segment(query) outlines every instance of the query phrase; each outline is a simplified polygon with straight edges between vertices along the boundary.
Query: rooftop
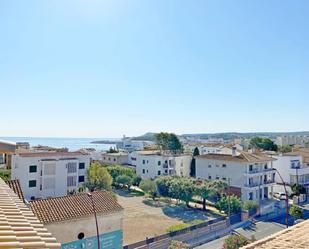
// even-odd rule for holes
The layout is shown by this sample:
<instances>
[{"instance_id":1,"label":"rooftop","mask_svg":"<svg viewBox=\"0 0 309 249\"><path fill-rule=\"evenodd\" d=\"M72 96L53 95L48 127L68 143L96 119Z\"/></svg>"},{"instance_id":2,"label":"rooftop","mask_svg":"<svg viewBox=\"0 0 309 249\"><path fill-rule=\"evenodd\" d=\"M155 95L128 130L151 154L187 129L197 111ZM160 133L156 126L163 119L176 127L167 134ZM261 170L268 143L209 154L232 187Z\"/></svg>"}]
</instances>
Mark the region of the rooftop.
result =
<instances>
[{"instance_id":1,"label":"rooftop","mask_svg":"<svg viewBox=\"0 0 309 249\"><path fill-rule=\"evenodd\" d=\"M308 220L283 230L261 240L259 240L241 248L242 249L293 249L291 248L303 249L308 248L309 242L309 235L308 237L309 229L309 220Z\"/></svg>"},{"instance_id":2,"label":"rooftop","mask_svg":"<svg viewBox=\"0 0 309 249\"><path fill-rule=\"evenodd\" d=\"M23 248L60 248L60 243L57 243L56 239L53 237L34 215L25 205L8 185L0 178L0 244L0 248L16 248L14 249Z\"/></svg>"},{"instance_id":3,"label":"rooftop","mask_svg":"<svg viewBox=\"0 0 309 249\"><path fill-rule=\"evenodd\" d=\"M309 163L309 148L298 148L296 149L292 152L285 153L284 155L288 155L295 156L293 155L302 156L305 163Z\"/></svg>"},{"instance_id":4,"label":"rooftop","mask_svg":"<svg viewBox=\"0 0 309 249\"><path fill-rule=\"evenodd\" d=\"M7 184L14 192L19 198L21 200L24 202L25 202L24 196L21 188L19 180L10 180L6 182Z\"/></svg>"},{"instance_id":5,"label":"rooftop","mask_svg":"<svg viewBox=\"0 0 309 249\"><path fill-rule=\"evenodd\" d=\"M224 161L231 161L243 163L253 163L264 162L273 161L277 160L275 159L259 153L260 154L254 153L250 153L241 151L238 155L234 156L229 154L216 154L214 153L197 156L197 158L213 160Z\"/></svg>"},{"instance_id":6,"label":"rooftop","mask_svg":"<svg viewBox=\"0 0 309 249\"><path fill-rule=\"evenodd\" d=\"M30 151L26 152L16 153L21 157L69 157L80 156L87 155L87 153L77 152L66 152L52 151L48 152L36 151Z\"/></svg>"},{"instance_id":7,"label":"rooftop","mask_svg":"<svg viewBox=\"0 0 309 249\"><path fill-rule=\"evenodd\" d=\"M94 214L93 213L90 197L85 192L80 194L72 195L61 197L52 198L32 201L30 203L30 207L33 212L39 219L44 224L79 218L87 216ZM96 211L99 214L109 214L119 212L124 209L119 205L117 201L109 192L105 191L96 191L92 193Z\"/></svg>"}]
</instances>

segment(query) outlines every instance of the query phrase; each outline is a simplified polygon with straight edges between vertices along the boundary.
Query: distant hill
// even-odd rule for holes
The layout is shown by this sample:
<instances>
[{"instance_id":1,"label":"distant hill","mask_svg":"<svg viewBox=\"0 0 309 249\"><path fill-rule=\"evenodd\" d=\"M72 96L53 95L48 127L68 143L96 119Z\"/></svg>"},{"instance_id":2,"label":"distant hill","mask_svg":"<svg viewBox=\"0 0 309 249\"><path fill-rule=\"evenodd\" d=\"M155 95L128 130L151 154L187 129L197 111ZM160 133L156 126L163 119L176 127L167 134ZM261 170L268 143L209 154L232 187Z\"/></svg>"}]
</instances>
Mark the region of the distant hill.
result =
<instances>
[{"instance_id":1,"label":"distant hill","mask_svg":"<svg viewBox=\"0 0 309 249\"><path fill-rule=\"evenodd\" d=\"M248 139L255 137L268 137L273 139L279 136L295 135L298 136L309 136L309 131L302 131L298 132L253 132L241 133L237 132L215 133L211 133L189 134L183 134L178 136L185 138L208 139L215 139L222 138L225 140L231 140L239 138L243 138ZM154 141L155 139L155 134L157 134L158 133L149 132L145 134L140 136L130 138L133 140Z\"/></svg>"}]
</instances>

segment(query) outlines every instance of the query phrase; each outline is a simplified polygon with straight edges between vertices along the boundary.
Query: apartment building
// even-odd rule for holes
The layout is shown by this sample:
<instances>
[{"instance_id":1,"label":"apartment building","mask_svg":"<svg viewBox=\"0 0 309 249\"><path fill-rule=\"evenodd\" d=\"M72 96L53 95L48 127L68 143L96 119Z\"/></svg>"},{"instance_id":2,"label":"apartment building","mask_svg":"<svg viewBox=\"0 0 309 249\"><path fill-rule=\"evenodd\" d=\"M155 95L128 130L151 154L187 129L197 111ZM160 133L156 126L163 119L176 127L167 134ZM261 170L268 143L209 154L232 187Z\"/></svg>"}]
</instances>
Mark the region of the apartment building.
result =
<instances>
[{"instance_id":1,"label":"apartment building","mask_svg":"<svg viewBox=\"0 0 309 249\"><path fill-rule=\"evenodd\" d=\"M260 154L255 154L241 151L240 153L233 149L232 154L211 154L201 155L196 157L196 176L198 179L217 180L223 180L229 182L231 190L231 192L239 196L243 201L252 200L262 200L271 198L272 194L272 188L275 184L275 170L273 169L272 162L276 159Z\"/></svg>"},{"instance_id":2,"label":"apartment building","mask_svg":"<svg viewBox=\"0 0 309 249\"><path fill-rule=\"evenodd\" d=\"M282 177L284 182L291 186L296 183L304 185L307 191L307 195L309 192L309 149L299 149L292 152L272 156L277 159L273 164L273 167L277 169ZM276 182L282 182L278 175L276 175Z\"/></svg>"},{"instance_id":3,"label":"apartment building","mask_svg":"<svg viewBox=\"0 0 309 249\"><path fill-rule=\"evenodd\" d=\"M309 143L309 136L305 135L287 135L283 136L278 136L275 141L276 144L280 146L289 145L299 145L303 146L307 143Z\"/></svg>"},{"instance_id":4,"label":"apartment building","mask_svg":"<svg viewBox=\"0 0 309 249\"><path fill-rule=\"evenodd\" d=\"M45 198L63 196L78 192L78 188L83 185L86 180L86 174L90 164L90 159L89 155L78 152L30 152L17 153L12 155L12 179L18 179L25 197L27 200L31 200L39 198Z\"/></svg>"},{"instance_id":5,"label":"apartment building","mask_svg":"<svg viewBox=\"0 0 309 249\"><path fill-rule=\"evenodd\" d=\"M192 156L183 154L181 155L175 155L167 154L159 152L148 152L150 151L142 152L143 151L136 153L136 170L137 174L141 176L144 180L149 178L153 179L159 176L190 176L190 167L192 159Z\"/></svg>"},{"instance_id":6,"label":"apartment building","mask_svg":"<svg viewBox=\"0 0 309 249\"><path fill-rule=\"evenodd\" d=\"M128 164L128 153L122 152L117 152L115 153L103 153L102 152L100 161L105 164L114 164L123 165Z\"/></svg>"},{"instance_id":7,"label":"apartment building","mask_svg":"<svg viewBox=\"0 0 309 249\"><path fill-rule=\"evenodd\" d=\"M95 207L98 224L99 236L101 243L101 248L108 249L123 249L123 231L122 227L123 213L123 208L118 204L116 199L111 194L106 191L96 191L91 193L91 197L87 193L83 193L61 197L51 198L44 200L36 200L30 202L30 207L32 211L45 226L61 244L61 249L84 248L97 248L97 233L91 198L92 199Z\"/></svg>"}]
</instances>

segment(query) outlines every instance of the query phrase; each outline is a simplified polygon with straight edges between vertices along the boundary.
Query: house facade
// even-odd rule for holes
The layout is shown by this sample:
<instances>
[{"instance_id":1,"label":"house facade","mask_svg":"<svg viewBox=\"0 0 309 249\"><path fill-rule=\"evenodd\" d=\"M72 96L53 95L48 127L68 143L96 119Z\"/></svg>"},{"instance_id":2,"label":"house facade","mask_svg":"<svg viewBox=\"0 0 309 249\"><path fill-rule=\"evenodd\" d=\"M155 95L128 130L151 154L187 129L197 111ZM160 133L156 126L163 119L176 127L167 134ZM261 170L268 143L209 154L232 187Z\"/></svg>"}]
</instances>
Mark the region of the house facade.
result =
<instances>
[{"instance_id":1,"label":"house facade","mask_svg":"<svg viewBox=\"0 0 309 249\"><path fill-rule=\"evenodd\" d=\"M275 159L262 155L254 154L246 152L234 152L231 154L210 154L198 156L196 158L196 178L210 180L220 180L227 181L229 184L232 192L240 197L242 201L253 200L261 200L268 199L272 197L273 186L275 185L275 171L273 168L272 163Z\"/></svg>"},{"instance_id":2,"label":"house facade","mask_svg":"<svg viewBox=\"0 0 309 249\"><path fill-rule=\"evenodd\" d=\"M309 191L309 163L307 163L307 158L302 154L304 153L300 153L297 151L293 152L292 152L279 155L274 155L273 157L277 159L273 164L273 167L277 169L282 177L284 182L290 186L291 186L296 183L302 184L306 189L308 195ZM282 182L278 175L276 177L276 182L280 183ZM308 151L308 157L309 155L309 149Z\"/></svg>"},{"instance_id":3,"label":"house facade","mask_svg":"<svg viewBox=\"0 0 309 249\"><path fill-rule=\"evenodd\" d=\"M79 187L83 185L86 180L87 169L89 168L90 163L90 159L89 155L78 152L25 152L12 155L12 180L17 179L19 181L26 200L31 200L39 198L59 197L78 192Z\"/></svg>"},{"instance_id":4,"label":"house facade","mask_svg":"<svg viewBox=\"0 0 309 249\"><path fill-rule=\"evenodd\" d=\"M122 152L117 152L115 153L102 153L100 161L104 164L114 164L123 165L128 164L128 153Z\"/></svg>"},{"instance_id":5,"label":"house facade","mask_svg":"<svg viewBox=\"0 0 309 249\"><path fill-rule=\"evenodd\" d=\"M165 154L158 152L152 152L142 153L136 153L136 170L137 174L141 176L144 180L149 178L153 179L159 176L190 176L190 169L192 158L192 156L183 154L181 155L173 155Z\"/></svg>"}]
</instances>

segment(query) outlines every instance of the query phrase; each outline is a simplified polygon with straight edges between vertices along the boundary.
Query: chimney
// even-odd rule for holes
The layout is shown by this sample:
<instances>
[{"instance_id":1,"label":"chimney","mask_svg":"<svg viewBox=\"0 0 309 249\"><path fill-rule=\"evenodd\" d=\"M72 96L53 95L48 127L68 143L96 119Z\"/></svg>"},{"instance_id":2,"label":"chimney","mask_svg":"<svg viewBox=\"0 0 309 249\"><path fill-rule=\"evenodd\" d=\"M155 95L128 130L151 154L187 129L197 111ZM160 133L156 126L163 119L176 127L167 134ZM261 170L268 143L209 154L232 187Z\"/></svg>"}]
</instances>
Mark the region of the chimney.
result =
<instances>
[{"instance_id":1,"label":"chimney","mask_svg":"<svg viewBox=\"0 0 309 249\"><path fill-rule=\"evenodd\" d=\"M237 156L236 151L236 147L234 145L232 148L232 156Z\"/></svg>"}]
</instances>

